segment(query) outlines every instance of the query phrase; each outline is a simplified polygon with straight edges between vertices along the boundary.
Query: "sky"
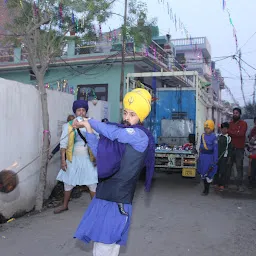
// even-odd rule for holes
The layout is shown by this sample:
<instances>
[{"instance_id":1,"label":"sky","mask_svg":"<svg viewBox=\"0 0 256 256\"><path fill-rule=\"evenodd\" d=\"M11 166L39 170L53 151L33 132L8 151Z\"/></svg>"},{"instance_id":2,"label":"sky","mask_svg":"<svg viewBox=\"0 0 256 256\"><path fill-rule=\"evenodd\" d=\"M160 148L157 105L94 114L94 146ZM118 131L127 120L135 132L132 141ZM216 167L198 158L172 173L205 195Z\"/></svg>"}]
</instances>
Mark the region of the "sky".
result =
<instances>
[{"instance_id":1,"label":"sky","mask_svg":"<svg viewBox=\"0 0 256 256\"><path fill-rule=\"evenodd\" d=\"M193 37L207 37L211 45L212 53L212 61L216 60L222 56L229 56L236 53L236 48L232 25L230 23L227 9L230 12L232 21L235 27L238 40L238 45L242 52L242 59L256 69L256 16L255 12L256 8L256 0L226 0L226 9L223 11L222 4L223 0L147 0L149 18L157 17L157 23L161 35L165 35L168 31L173 39L186 37L180 31L176 31L174 23L170 18L167 9L167 1L169 6L185 26L189 33ZM216 62L216 68L220 69L223 77L225 77L225 82L232 92L234 96L241 106L244 105L241 88L239 69L236 61L231 58ZM243 63L243 73L244 83L243 88L246 101L252 101L252 97L254 82L256 71L250 67ZM120 26L123 22L121 17L116 16L112 16L110 20L103 27L103 31L109 31L109 28L114 29ZM124 0L117 0L114 7L113 12L123 14L124 10ZM233 102L227 90L222 90L222 98L227 100Z\"/></svg>"}]
</instances>

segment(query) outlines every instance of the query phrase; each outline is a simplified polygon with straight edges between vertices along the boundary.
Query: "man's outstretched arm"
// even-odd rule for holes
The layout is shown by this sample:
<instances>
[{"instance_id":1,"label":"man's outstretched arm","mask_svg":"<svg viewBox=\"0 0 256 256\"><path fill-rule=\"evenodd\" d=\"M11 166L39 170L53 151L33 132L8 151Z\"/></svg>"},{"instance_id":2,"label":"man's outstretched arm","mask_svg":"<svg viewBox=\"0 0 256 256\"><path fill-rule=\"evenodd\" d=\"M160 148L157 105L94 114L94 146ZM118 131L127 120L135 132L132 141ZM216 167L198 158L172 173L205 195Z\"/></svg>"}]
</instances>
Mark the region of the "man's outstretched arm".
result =
<instances>
[{"instance_id":1,"label":"man's outstretched arm","mask_svg":"<svg viewBox=\"0 0 256 256\"><path fill-rule=\"evenodd\" d=\"M118 127L118 126L97 121L93 119L88 120L88 121L91 126L95 131L113 141L116 140L121 143L128 144L129 144L136 150L140 152L144 152L147 149L148 145L148 137L145 133L145 132L138 128L131 128L127 127L127 128Z\"/></svg>"}]
</instances>

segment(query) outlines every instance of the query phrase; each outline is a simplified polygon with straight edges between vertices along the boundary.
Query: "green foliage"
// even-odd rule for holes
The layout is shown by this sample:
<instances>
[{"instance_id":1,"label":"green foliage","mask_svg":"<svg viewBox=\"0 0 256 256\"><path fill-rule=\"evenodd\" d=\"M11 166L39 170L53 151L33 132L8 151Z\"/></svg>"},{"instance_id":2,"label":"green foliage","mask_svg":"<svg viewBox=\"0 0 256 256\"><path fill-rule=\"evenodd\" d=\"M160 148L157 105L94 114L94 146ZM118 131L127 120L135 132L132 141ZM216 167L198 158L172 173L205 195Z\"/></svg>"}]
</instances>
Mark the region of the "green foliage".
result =
<instances>
[{"instance_id":1,"label":"green foliage","mask_svg":"<svg viewBox=\"0 0 256 256\"><path fill-rule=\"evenodd\" d=\"M155 18L153 19L149 19L147 13L148 13L147 4L141 1L133 0L129 0L128 12L127 25L126 30L123 26L123 35L125 35L131 38L135 43L135 45L140 46L143 44L149 45L151 43L152 39L152 27L156 25L157 20Z\"/></svg>"},{"instance_id":2,"label":"green foliage","mask_svg":"<svg viewBox=\"0 0 256 256\"><path fill-rule=\"evenodd\" d=\"M62 16L62 30L69 29L72 25L76 26L72 20L72 12L75 16L79 16L78 20L84 19L84 30L91 29L93 22L98 21L96 22L102 23L106 21L110 16L110 12L108 11L112 8L112 4L116 1L114 0L67 0L57 1L55 0L37 1L39 4L35 5L35 1L31 0L24 1L16 0L8 0L7 4L8 8L18 19L21 23L26 24L30 23L34 16L36 12L36 8L38 8L38 14L39 16L47 14L50 18L50 23L52 27L56 26L56 29L60 23L60 4L61 2Z\"/></svg>"},{"instance_id":3,"label":"green foliage","mask_svg":"<svg viewBox=\"0 0 256 256\"><path fill-rule=\"evenodd\" d=\"M60 5L60 1L53 0L39 1L35 1L40 4L36 4L31 0L24 1L16 0L8 0L7 5L12 21L6 25L7 30L15 35L14 37L8 37L6 41L13 43L16 47L20 44L28 54L28 60L37 77L38 66L35 64L39 62L39 67L44 68L41 70L44 74L50 62L57 56L60 56L63 48L66 43L67 33L73 31L77 32L80 37L95 39L94 23L97 22L99 23L104 22L110 17L110 10L115 0L62 0Z\"/></svg>"}]
</instances>

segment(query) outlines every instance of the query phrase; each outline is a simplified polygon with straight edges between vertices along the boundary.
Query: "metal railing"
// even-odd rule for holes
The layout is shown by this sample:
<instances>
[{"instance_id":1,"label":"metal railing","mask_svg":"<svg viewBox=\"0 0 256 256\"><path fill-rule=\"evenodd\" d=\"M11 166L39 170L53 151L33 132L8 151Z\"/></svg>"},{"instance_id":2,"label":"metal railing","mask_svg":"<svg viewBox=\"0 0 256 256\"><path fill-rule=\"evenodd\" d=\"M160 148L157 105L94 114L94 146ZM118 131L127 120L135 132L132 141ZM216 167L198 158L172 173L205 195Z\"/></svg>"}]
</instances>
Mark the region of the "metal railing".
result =
<instances>
[{"instance_id":1,"label":"metal railing","mask_svg":"<svg viewBox=\"0 0 256 256\"><path fill-rule=\"evenodd\" d=\"M72 58L72 56L82 55L86 56L92 54L104 54L104 55L115 52L121 52L122 48L122 43L118 40L115 42L106 41L98 42L93 41L89 42L82 42L72 45L67 43L60 55ZM127 42L126 47L126 54L135 54L134 53L140 54L153 60L160 64L164 67L170 69L174 66L176 66L178 70L182 70L182 66L177 62L171 54L167 52L153 40L149 47L142 46L142 47L135 50L135 46L133 42ZM27 62L28 54L22 49L18 51L20 56L15 56L13 47L12 49L4 49L4 51L0 52L0 64L4 65L4 63L9 62L14 62L16 59L16 62Z\"/></svg>"},{"instance_id":2,"label":"metal railing","mask_svg":"<svg viewBox=\"0 0 256 256\"><path fill-rule=\"evenodd\" d=\"M197 45L206 44L208 41L206 37L197 37L195 38L190 38L176 39L172 39L171 42L176 46L180 46Z\"/></svg>"},{"instance_id":3,"label":"metal railing","mask_svg":"<svg viewBox=\"0 0 256 256\"><path fill-rule=\"evenodd\" d=\"M4 47L4 49L0 49L0 63L3 62L13 62L14 60L14 49L12 48L5 49Z\"/></svg>"},{"instance_id":4,"label":"metal railing","mask_svg":"<svg viewBox=\"0 0 256 256\"><path fill-rule=\"evenodd\" d=\"M212 74L210 66L205 63L196 62L190 61L190 62L186 64L185 62L185 65L187 70L194 70L198 71L201 75L204 75L211 76Z\"/></svg>"}]
</instances>

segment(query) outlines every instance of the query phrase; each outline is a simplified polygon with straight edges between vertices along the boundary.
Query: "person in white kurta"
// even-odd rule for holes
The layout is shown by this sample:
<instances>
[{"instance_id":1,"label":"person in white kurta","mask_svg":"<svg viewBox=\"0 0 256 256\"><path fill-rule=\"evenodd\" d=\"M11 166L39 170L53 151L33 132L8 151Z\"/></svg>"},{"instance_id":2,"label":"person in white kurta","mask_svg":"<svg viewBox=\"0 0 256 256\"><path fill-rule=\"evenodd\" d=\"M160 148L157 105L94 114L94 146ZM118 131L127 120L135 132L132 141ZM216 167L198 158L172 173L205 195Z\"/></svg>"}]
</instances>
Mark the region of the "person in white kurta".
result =
<instances>
[{"instance_id":1,"label":"person in white kurta","mask_svg":"<svg viewBox=\"0 0 256 256\"><path fill-rule=\"evenodd\" d=\"M75 139L73 152L72 157L72 162L66 159L66 150L68 146L69 135L68 128L69 124L68 123L63 126L62 136L60 141L61 157L62 158L61 163L62 168L57 176L57 180L64 182L64 202L62 206L54 211L55 214L68 210L68 205L70 198L72 190L77 185L81 186L85 185L89 188L90 192L91 198L93 198L95 194L98 180L97 170L95 166L91 161L88 151L88 147L87 145L75 129ZM88 110L88 104L85 100L74 101L73 110L76 116L80 116L85 117L86 113ZM85 137L86 128L80 129L81 134Z\"/></svg>"}]
</instances>

